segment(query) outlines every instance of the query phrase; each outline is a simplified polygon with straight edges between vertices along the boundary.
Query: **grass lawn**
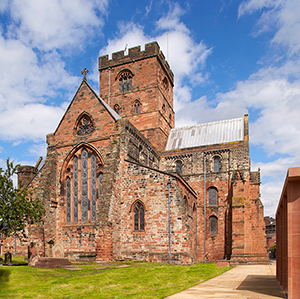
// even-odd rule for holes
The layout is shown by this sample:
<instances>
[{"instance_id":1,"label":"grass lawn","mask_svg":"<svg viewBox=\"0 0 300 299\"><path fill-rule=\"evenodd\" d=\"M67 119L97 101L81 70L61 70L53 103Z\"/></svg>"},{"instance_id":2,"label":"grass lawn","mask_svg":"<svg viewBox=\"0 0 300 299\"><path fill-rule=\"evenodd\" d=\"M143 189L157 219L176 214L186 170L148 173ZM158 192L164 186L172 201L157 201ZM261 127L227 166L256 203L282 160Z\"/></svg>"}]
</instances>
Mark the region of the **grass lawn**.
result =
<instances>
[{"instance_id":1,"label":"grass lawn","mask_svg":"<svg viewBox=\"0 0 300 299\"><path fill-rule=\"evenodd\" d=\"M70 271L63 268L55 269L44 269L32 268L28 266L4 266L0 267L0 298L89 298L87 299L96 298L164 298L223 273L232 268L219 268L213 263L200 263L190 266L184 266L153 263L141 263L125 262L131 267L104 269L94 269L100 267L107 266L112 267L124 265L124 263L92 264L80 265L74 265L83 269L78 271ZM22 260L13 258L13 262L19 262Z\"/></svg>"}]
</instances>

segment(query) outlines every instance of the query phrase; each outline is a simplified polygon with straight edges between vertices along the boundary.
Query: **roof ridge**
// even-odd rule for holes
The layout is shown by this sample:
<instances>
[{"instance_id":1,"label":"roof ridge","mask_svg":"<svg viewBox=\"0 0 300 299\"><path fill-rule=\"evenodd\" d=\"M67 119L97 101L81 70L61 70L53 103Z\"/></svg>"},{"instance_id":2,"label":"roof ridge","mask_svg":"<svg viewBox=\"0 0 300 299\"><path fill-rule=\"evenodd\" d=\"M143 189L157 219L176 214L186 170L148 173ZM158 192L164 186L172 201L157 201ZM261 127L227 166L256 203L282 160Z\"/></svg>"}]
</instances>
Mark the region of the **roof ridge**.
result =
<instances>
[{"instance_id":1,"label":"roof ridge","mask_svg":"<svg viewBox=\"0 0 300 299\"><path fill-rule=\"evenodd\" d=\"M239 118L234 118L222 120L215 121L203 123L187 126L184 126L171 129L171 131L173 131L179 129L186 129L191 128L198 127L210 124L215 124L225 122L231 121L238 120L238 119L243 120L243 117L237 117Z\"/></svg>"}]
</instances>

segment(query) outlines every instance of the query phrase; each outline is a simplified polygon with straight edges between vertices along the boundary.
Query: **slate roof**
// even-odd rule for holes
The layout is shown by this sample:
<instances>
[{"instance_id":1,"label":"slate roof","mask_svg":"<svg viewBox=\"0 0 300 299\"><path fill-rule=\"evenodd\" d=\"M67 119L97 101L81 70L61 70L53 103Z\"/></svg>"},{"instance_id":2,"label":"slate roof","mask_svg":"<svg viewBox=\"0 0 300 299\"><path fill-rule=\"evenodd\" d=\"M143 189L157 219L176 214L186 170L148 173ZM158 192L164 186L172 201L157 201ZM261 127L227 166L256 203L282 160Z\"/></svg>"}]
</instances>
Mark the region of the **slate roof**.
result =
<instances>
[{"instance_id":1,"label":"slate roof","mask_svg":"<svg viewBox=\"0 0 300 299\"><path fill-rule=\"evenodd\" d=\"M170 150L202 146L209 145L239 141L242 141L244 138L244 121L243 117L239 118L232 119L213 122L171 129L165 150Z\"/></svg>"}]
</instances>

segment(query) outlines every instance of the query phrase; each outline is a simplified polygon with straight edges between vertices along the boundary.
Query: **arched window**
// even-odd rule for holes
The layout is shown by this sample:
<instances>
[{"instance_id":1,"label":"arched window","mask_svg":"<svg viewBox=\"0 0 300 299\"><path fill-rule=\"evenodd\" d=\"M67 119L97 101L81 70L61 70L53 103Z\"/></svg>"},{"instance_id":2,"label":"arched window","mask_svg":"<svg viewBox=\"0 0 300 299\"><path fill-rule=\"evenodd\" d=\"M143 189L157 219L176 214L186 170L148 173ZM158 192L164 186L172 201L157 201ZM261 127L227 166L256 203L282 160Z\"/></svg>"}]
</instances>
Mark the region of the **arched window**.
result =
<instances>
[{"instance_id":1,"label":"arched window","mask_svg":"<svg viewBox=\"0 0 300 299\"><path fill-rule=\"evenodd\" d=\"M117 104L115 104L114 107L115 112L118 114L120 114L120 106Z\"/></svg>"},{"instance_id":2,"label":"arched window","mask_svg":"<svg viewBox=\"0 0 300 299\"><path fill-rule=\"evenodd\" d=\"M145 226L144 217L145 215L144 211L144 207L142 203L138 201L134 206L134 210L133 208L134 214L134 231L144 231Z\"/></svg>"},{"instance_id":3,"label":"arched window","mask_svg":"<svg viewBox=\"0 0 300 299\"><path fill-rule=\"evenodd\" d=\"M132 87L132 73L128 70L126 70L121 73L119 77L119 92L124 92L131 91Z\"/></svg>"},{"instance_id":4,"label":"arched window","mask_svg":"<svg viewBox=\"0 0 300 299\"><path fill-rule=\"evenodd\" d=\"M176 161L176 172L181 175L182 173L182 162L180 161Z\"/></svg>"},{"instance_id":5,"label":"arched window","mask_svg":"<svg viewBox=\"0 0 300 299\"><path fill-rule=\"evenodd\" d=\"M217 189L213 187L208 190L209 192L208 191L209 195L209 206L216 206L217 204Z\"/></svg>"},{"instance_id":6,"label":"arched window","mask_svg":"<svg viewBox=\"0 0 300 299\"><path fill-rule=\"evenodd\" d=\"M141 112L141 104L137 99L134 103L134 113L137 114Z\"/></svg>"},{"instance_id":7,"label":"arched window","mask_svg":"<svg viewBox=\"0 0 300 299\"><path fill-rule=\"evenodd\" d=\"M165 77L164 76L163 82L164 88L167 89L168 87L168 79Z\"/></svg>"},{"instance_id":8,"label":"arched window","mask_svg":"<svg viewBox=\"0 0 300 299\"><path fill-rule=\"evenodd\" d=\"M215 172L219 172L220 168L220 158L219 156L215 156L213 160L214 162L213 169L214 169L213 171Z\"/></svg>"},{"instance_id":9,"label":"arched window","mask_svg":"<svg viewBox=\"0 0 300 299\"><path fill-rule=\"evenodd\" d=\"M103 165L100 158L93 149L84 146L77 149L75 153L71 153L71 157L67 161L64 169L66 169L65 174L63 172L65 191L66 213L66 223L72 223L96 221L96 212L98 193L100 189L103 175L102 171Z\"/></svg>"},{"instance_id":10,"label":"arched window","mask_svg":"<svg viewBox=\"0 0 300 299\"><path fill-rule=\"evenodd\" d=\"M215 216L211 216L210 218L209 216L210 230L210 234L212 235L216 235L217 233L217 217Z\"/></svg>"}]
</instances>

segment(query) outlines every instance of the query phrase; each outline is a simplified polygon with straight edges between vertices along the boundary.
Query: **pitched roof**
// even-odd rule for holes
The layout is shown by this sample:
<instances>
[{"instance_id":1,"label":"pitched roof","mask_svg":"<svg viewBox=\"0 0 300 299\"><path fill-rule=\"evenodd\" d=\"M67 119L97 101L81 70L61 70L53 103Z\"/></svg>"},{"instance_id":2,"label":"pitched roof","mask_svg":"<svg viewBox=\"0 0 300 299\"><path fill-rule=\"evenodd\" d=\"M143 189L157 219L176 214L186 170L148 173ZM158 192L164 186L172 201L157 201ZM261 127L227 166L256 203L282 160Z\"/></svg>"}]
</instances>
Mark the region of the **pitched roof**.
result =
<instances>
[{"instance_id":1,"label":"pitched roof","mask_svg":"<svg viewBox=\"0 0 300 299\"><path fill-rule=\"evenodd\" d=\"M243 117L239 118L232 119L213 122L171 129L165 150L170 150L202 146L215 144L226 143L244 140L244 122Z\"/></svg>"},{"instance_id":2,"label":"pitched roof","mask_svg":"<svg viewBox=\"0 0 300 299\"><path fill-rule=\"evenodd\" d=\"M88 83L86 80L82 80L82 81L75 94L72 100L66 110L57 127L55 131L54 130L54 134L56 133L66 115L70 108L75 98L79 91L82 87L83 84L87 84L86 85L91 91L95 96L102 104L113 118L115 121L121 119L121 117L106 103L103 99L99 97L93 89Z\"/></svg>"}]
</instances>

